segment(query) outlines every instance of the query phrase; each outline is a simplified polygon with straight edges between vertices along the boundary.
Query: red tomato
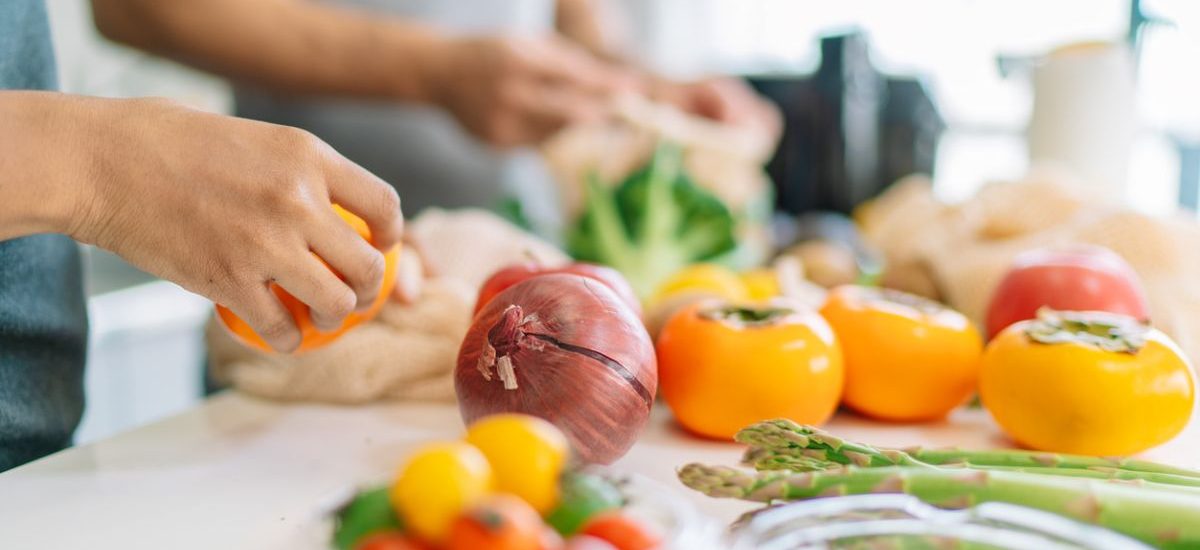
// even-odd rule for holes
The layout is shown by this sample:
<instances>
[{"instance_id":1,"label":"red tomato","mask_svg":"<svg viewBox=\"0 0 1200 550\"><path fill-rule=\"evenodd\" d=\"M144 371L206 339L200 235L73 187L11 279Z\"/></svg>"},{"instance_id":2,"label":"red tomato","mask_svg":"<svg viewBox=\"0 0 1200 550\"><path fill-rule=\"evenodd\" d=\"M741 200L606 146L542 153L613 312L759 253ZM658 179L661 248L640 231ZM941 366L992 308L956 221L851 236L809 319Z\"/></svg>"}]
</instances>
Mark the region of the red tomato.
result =
<instances>
[{"instance_id":1,"label":"red tomato","mask_svg":"<svg viewBox=\"0 0 1200 550\"><path fill-rule=\"evenodd\" d=\"M355 550L426 550L425 546L413 540L408 538L399 532L383 532L369 536L356 545Z\"/></svg>"},{"instance_id":2,"label":"red tomato","mask_svg":"<svg viewBox=\"0 0 1200 550\"><path fill-rule=\"evenodd\" d=\"M583 263L575 263L556 268L549 268L536 264L528 263L510 266L497 271L482 285L475 306L474 313L478 313L489 301L502 291L518 283L538 275L563 273L580 275L600 282L608 287L640 317L642 312L640 302L627 280L616 270L605 266Z\"/></svg>"},{"instance_id":3,"label":"red tomato","mask_svg":"<svg viewBox=\"0 0 1200 550\"><path fill-rule=\"evenodd\" d=\"M1007 273L995 290L987 313L986 328L989 340L1011 324L1019 321L1036 318L1038 308L1046 307L1062 311L1102 311L1127 315L1143 320L1148 319L1147 300L1136 273L1119 255L1105 248L1091 245L1074 245L1068 247L1035 249L1018 255Z\"/></svg>"},{"instance_id":4,"label":"red tomato","mask_svg":"<svg viewBox=\"0 0 1200 550\"><path fill-rule=\"evenodd\" d=\"M621 512L613 512L598 515L587 523L582 530L581 534L597 538L608 542L618 550L654 550L662 547L663 543L661 536L643 522Z\"/></svg>"},{"instance_id":5,"label":"red tomato","mask_svg":"<svg viewBox=\"0 0 1200 550\"><path fill-rule=\"evenodd\" d=\"M448 540L445 546L445 550L541 550L546 543L544 523L536 511L521 499L508 494L497 494L489 498L458 518L451 528Z\"/></svg>"}]
</instances>

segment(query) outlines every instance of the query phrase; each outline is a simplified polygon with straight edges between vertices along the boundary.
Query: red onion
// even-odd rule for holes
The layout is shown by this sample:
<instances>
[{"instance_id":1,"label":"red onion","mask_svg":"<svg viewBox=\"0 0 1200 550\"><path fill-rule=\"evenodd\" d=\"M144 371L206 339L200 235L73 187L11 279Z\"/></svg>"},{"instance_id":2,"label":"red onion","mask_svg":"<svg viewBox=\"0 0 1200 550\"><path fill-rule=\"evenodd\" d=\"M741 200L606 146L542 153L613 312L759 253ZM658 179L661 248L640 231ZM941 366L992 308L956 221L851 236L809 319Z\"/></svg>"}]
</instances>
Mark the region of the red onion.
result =
<instances>
[{"instance_id":1,"label":"red onion","mask_svg":"<svg viewBox=\"0 0 1200 550\"><path fill-rule=\"evenodd\" d=\"M641 321L609 287L595 279L573 274L546 274L527 279L499 293L477 315L460 349L455 378L460 411L466 424L488 415L503 412L520 412L545 418L564 431L583 461L610 464L629 450L648 418L657 386L656 360L652 343Z\"/></svg>"}]
</instances>

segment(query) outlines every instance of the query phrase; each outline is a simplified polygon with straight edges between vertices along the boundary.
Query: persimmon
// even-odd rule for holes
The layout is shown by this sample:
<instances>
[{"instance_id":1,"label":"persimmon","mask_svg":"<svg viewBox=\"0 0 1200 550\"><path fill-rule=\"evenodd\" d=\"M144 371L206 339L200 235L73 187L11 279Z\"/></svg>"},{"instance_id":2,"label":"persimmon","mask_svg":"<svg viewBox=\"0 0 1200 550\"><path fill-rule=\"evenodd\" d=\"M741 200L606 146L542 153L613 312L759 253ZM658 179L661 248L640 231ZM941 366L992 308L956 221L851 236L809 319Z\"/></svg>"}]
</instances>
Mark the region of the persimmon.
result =
<instances>
[{"instance_id":1,"label":"persimmon","mask_svg":"<svg viewBox=\"0 0 1200 550\"><path fill-rule=\"evenodd\" d=\"M847 285L832 290L820 312L836 332L844 354L846 373L844 403L856 411L875 418L893 421L921 421L938 419L965 402L976 389L980 359L983 347L980 335L964 315L936 302L898 291L859 286Z\"/></svg>"},{"instance_id":2,"label":"persimmon","mask_svg":"<svg viewBox=\"0 0 1200 550\"><path fill-rule=\"evenodd\" d=\"M308 351L329 344L354 327L375 317L386 302L396 283L398 257L401 247L397 245L385 253L385 272L380 290L375 300L367 310L351 312L337 329L330 331L320 331L313 323L308 306L297 299L281 287L272 282L271 290L294 318L301 333L301 342L296 352ZM229 332L245 345L269 352L273 349L242 319L226 307L218 304L216 308L219 319ZM371 242L371 234L366 222L357 216L337 205L333 205L334 211L364 239Z\"/></svg>"},{"instance_id":3,"label":"persimmon","mask_svg":"<svg viewBox=\"0 0 1200 550\"><path fill-rule=\"evenodd\" d=\"M1072 312L1043 309L1037 319L1018 322L1008 327L989 343L983 357L980 384L981 401L1008 435L1021 445L1038 450L1077 454L1115 456L1135 454L1170 440L1186 426L1192 414L1195 397L1195 374L1185 355L1168 336L1133 317L1105 312Z\"/></svg>"},{"instance_id":4,"label":"persimmon","mask_svg":"<svg viewBox=\"0 0 1200 550\"><path fill-rule=\"evenodd\" d=\"M660 385L664 399L681 425L693 433L716 439L731 439L738 430L757 421L781 417L805 424L822 424L832 415L840 399L843 381L842 353L831 328L815 311L782 300L748 307L712 301L691 305L672 316L660 333L657 347Z\"/></svg>"}]
</instances>

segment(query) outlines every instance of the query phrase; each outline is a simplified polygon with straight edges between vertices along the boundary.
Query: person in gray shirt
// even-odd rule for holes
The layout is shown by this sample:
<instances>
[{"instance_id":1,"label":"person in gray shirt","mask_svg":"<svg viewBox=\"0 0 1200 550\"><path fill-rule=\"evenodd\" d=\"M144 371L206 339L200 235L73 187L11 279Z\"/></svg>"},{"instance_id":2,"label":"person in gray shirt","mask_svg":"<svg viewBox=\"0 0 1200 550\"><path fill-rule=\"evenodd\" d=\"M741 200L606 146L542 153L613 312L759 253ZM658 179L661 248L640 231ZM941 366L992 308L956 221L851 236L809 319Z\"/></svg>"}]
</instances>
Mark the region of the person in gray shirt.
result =
<instances>
[{"instance_id":1,"label":"person in gray shirt","mask_svg":"<svg viewBox=\"0 0 1200 550\"><path fill-rule=\"evenodd\" d=\"M618 32L619 10L612 0L307 0L292 1L192 0L177 3L154 0L95 0L99 29L109 38L229 77L234 82L237 115L307 129L400 190L409 216L426 207L495 207L500 201L516 197L531 211L547 213L553 190L533 148L564 127L607 116L613 92L640 93L724 123L762 126L776 134L781 120L773 107L739 80L717 77L679 83L640 68L625 52Z\"/></svg>"},{"instance_id":2,"label":"person in gray shirt","mask_svg":"<svg viewBox=\"0 0 1200 550\"><path fill-rule=\"evenodd\" d=\"M403 226L395 189L344 158L310 134L297 129L199 112L162 100L108 100L57 93L53 54L42 0L3 0L0 4L0 472L69 445L83 408L82 381L87 327L76 240L112 250L139 267L232 308L276 348L285 352L298 346L300 335L290 314L268 289L275 281L311 307L321 326L334 327L354 308L371 304L382 280L383 256L340 220L330 206L335 201L368 221L380 250L398 241ZM344 276L337 277L309 252L315 252Z\"/></svg>"}]
</instances>

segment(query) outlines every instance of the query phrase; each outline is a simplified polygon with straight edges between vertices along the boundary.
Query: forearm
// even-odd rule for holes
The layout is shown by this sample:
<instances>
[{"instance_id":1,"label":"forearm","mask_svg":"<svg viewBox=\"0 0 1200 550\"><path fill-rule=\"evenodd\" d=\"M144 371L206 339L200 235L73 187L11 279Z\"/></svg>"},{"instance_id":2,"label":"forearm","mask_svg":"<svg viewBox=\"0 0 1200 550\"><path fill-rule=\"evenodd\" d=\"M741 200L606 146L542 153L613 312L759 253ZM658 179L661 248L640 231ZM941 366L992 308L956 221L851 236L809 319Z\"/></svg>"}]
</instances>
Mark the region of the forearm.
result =
<instances>
[{"instance_id":1,"label":"forearm","mask_svg":"<svg viewBox=\"0 0 1200 550\"><path fill-rule=\"evenodd\" d=\"M627 61L622 54L626 37L623 22L612 3L594 0L556 0L555 27L558 32L602 59L613 61Z\"/></svg>"},{"instance_id":2,"label":"forearm","mask_svg":"<svg viewBox=\"0 0 1200 550\"><path fill-rule=\"evenodd\" d=\"M257 84L276 91L300 94L334 94L371 98L428 101L437 93L433 90L433 59L443 41L436 30L416 23L300 0L92 0L96 25L106 37L236 80Z\"/></svg>"},{"instance_id":3,"label":"forearm","mask_svg":"<svg viewBox=\"0 0 1200 550\"><path fill-rule=\"evenodd\" d=\"M85 198L89 177L86 130L93 106L86 100L73 96L50 92L0 91L0 240L38 233L71 233L73 220Z\"/></svg>"}]
</instances>

